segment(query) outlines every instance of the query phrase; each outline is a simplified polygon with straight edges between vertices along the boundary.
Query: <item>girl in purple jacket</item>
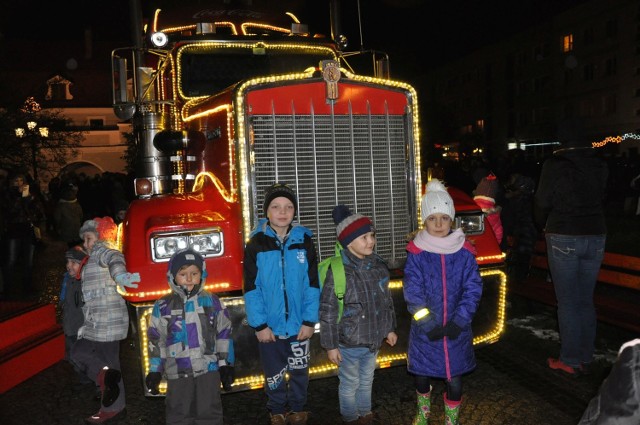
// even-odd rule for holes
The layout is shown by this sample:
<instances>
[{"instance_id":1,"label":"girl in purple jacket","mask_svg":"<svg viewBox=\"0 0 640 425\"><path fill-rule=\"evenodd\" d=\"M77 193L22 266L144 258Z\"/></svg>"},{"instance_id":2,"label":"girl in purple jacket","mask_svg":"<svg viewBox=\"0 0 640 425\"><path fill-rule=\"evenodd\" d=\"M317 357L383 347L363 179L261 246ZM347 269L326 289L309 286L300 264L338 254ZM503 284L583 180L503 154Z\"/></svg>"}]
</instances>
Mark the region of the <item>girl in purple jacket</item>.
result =
<instances>
[{"instance_id":1,"label":"girl in purple jacket","mask_svg":"<svg viewBox=\"0 0 640 425\"><path fill-rule=\"evenodd\" d=\"M454 202L440 180L431 180L426 187L426 192L421 203L421 215L424 227L407 246L408 253L403 288L405 301L412 316L408 353L408 371L414 375L417 395L417 410L413 425L427 425L431 407L432 380L444 380L446 384L444 395L445 425L458 425L462 395L462 376L476 368L471 325L472 319L477 309L482 294L482 283L472 246L467 242L461 229L451 230L455 213Z\"/></svg>"}]
</instances>

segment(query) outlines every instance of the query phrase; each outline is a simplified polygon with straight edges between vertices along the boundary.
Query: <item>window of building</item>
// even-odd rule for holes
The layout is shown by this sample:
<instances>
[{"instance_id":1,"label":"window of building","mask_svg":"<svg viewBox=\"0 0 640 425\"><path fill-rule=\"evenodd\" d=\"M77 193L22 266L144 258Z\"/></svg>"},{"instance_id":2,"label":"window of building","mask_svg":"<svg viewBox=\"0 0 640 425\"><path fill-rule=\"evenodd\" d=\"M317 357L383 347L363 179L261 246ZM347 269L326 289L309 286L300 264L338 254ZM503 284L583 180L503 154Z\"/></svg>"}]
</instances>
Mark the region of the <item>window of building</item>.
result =
<instances>
[{"instance_id":1,"label":"window of building","mask_svg":"<svg viewBox=\"0 0 640 425\"><path fill-rule=\"evenodd\" d=\"M573 34L568 34L563 37L563 51L564 53L571 52L573 49Z\"/></svg>"},{"instance_id":2,"label":"window of building","mask_svg":"<svg viewBox=\"0 0 640 425\"><path fill-rule=\"evenodd\" d=\"M48 100L60 101L61 100L72 100L73 96L70 92L70 87L73 83L59 75L57 75L47 81L47 91L45 95L45 99Z\"/></svg>"},{"instance_id":3,"label":"window of building","mask_svg":"<svg viewBox=\"0 0 640 425\"><path fill-rule=\"evenodd\" d=\"M611 58L610 58L605 61L605 76L611 76L616 74L617 72L617 61L615 57Z\"/></svg>"},{"instance_id":4,"label":"window of building","mask_svg":"<svg viewBox=\"0 0 640 425\"><path fill-rule=\"evenodd\" d=\"M564 72L564 83L565 85L569 85L573 80L574 76L574 71L571 69L565 69Z\"/></svg>"},{"instance_id":5,"label":"window of building","mask_svg":"<svg viewBox=\"0 0 640 425\"><path fill-rule=\"evenodd\" d=\"M536 93L541 93L546 91L550 88L551 82L551 77L547 76L543 76L534 79L534 86L533 91Z\"/></svg>"},{"instance_id":6,"label":"window of building","mask_svg":"<svg viewBox=\"0 0 640 425\"><path fill-rule=\"evenodd\" d=\"M476 120L476 126L478 130L484 130L485 124L485 123L483 119L480 119Z\"/></svg>"},{"instance_id":7,"label":"window of building","mask_svg":"<svg viewBox=\"0 0 640 425\"><path fill-rule=\"evenodd\" d=\"M534 60L539 61L540 61L548 57L549 53L549 44L547 43L542 43L544 44L539 44L533 47L533 56Z\"/></svg>"},{"instance_id":8,"label":"window of building","mask_svg":"<svg viewBox=\"0 0 640 425\"><path fill-rule=\"evenodd\" d=\"M586 81L592 81L594 77L594 65L592 64L586 64L583 68L583 79Z\"/></svg>"},{"instance_id":9,"label":"window of building","mask_svg":"<svg viewBox=\"0 0 640 425\"><path fill-rule=\"evenodd\" d=\"M91 130L101 129L104 127L105 119L102 117L89 117L88 120L89 126Z\"/></svg>"}]
</instances>

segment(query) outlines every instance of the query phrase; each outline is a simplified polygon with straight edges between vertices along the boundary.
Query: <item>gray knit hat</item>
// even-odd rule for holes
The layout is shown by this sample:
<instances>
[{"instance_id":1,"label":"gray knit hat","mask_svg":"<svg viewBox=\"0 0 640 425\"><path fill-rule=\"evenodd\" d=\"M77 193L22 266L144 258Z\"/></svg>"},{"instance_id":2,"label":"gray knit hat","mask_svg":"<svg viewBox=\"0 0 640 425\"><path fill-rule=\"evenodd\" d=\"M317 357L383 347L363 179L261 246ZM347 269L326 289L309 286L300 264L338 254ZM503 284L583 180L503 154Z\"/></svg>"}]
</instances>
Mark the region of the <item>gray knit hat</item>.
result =
<instances>
[{"instance_id":1,"label":"gray knit hat","mask_svg":"<svg viewBox=\"0 0 640 425\"><path fill-rule=\"evenodd\" d=\"M448 215L453 220L455 216L455 210L454 203L445 186L439 179L431 179L426 186L426 191L421 203L421 216L423 223L429 215L436 213L440 213Z\"/></svg>"},{"instance_id":2,"label":"gray knit hat","mask_svg":"<svg viewBox=\"0 0 640 425\"><path fill-rule=\"evenodd\" d=\"M336 231L338 239L342 245L345 248L354 240L358 237L369 232L374 232L375 230L372 221L367 217L360 214L353 214L346 205L338 205L332 210L332 215L334 222L337 226Z\"/></svg>"}]
</instances>

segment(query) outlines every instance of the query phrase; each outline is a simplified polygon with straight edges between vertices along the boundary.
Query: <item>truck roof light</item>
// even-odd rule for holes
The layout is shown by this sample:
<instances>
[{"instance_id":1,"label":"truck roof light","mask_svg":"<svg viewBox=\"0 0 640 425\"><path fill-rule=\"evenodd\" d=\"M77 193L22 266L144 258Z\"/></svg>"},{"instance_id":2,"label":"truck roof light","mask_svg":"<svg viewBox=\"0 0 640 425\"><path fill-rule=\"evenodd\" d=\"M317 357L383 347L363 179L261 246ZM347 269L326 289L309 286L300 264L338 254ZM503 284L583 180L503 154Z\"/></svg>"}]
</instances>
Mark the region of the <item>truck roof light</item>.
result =
<instances>
[{"instance_id":1,"label":"truck roof light","mask_svg":"<svg viewBox=\"0 0 640 425\"><path fill-rule=\"evenodd\" d=\"M163 47L167 45L168 43L168 37L165 33L161 32L156 32L151 35L151 40L152 44L156 47Z\"/></svg>"}]
</instances>

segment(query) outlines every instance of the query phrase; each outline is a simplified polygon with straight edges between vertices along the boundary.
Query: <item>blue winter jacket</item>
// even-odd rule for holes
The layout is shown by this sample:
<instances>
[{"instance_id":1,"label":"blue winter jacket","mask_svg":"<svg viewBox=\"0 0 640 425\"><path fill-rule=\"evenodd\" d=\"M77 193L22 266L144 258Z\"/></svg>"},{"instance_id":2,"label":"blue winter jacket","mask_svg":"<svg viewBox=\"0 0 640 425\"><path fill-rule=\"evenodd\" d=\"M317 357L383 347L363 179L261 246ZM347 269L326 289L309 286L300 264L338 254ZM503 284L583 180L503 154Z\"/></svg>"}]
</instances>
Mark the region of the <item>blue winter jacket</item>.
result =
<instances>
[{"instance_id":1,"label":"blue winter jacket","mask_svg":"<svg viewBox=\"0 0 640 425\"><path fill-rule=\"evenodd\" d=\"M468 372L474 369L476 364L472 341L473 337L471 326L472 319L477 309L482 293L482 282L475 257L471 252L463 248L452 254L438 254L421 250L412 241L408 247L408 256L404 271L403 293L407 306L412 316L423 308L429 309L429 315L417 322L412 320L410 332L408 354L408 371L418 375L448 379ZM453 321L463 330L456 339L445 338L431 342L426 335L437 325L443 326L449 321Z\"/></svg>"},{"instance_id":2,"label":"blue winter jacket","mask_svg":"<svg viewBox=\"0 0 640 425\"><path fill-rule=\"evenodd\" d=\"M297 335L302 324L313 327L318 321L320 292L318 279L317 258L311 230L299 225L293 225L283 243L268 223L267 219L261 219L251 234L244 253L244 290L245 308L248 322L257 332L269 326L276 336L289 337Z\"/></svg>"}]
</instances>

